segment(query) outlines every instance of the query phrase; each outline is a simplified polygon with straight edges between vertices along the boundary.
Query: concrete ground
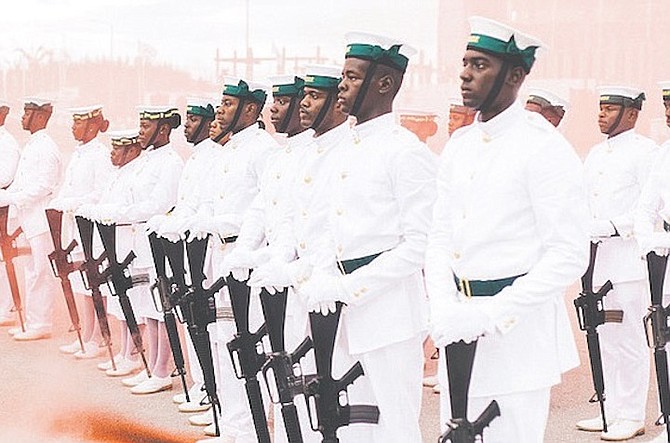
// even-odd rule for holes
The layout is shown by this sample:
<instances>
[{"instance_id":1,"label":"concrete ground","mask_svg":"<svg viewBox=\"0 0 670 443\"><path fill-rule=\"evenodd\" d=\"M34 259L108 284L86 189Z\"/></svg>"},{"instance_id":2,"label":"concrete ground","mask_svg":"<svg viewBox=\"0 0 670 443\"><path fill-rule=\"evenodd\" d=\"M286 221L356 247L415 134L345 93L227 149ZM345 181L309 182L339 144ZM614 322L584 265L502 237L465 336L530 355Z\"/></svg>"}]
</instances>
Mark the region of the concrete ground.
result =
<instances>
[{"instance_id":1,"label":"concrete ground","mask_svg":"<svg viewBox=\"0 0 670 443\"><path fill-rule=\"evenodd\" d=\"M0 402L0 442L92 442L96 441L117 442L192 442L203 436L200 429L189 425L187 421L188 415L179 413L171 401L172 394L180 392L180 383L175 379L172 391L146 396L134 396L118 380L107 377L95 366L104 359L77 361L58 352L58 345L72 341L75 335L69 332L64 305L59 295L56 301L56 322L53 339L26 343L17 343L7 335L6 328L0 328L0 347L2 354L0 361ZM545 443L600 441L598 433L584 433L575 430L574 424L577 420L598 415L598 405L586 403L592 392L592 388L584 337L575 327L576 337L580 350L582 365L565 375L563 383L553 390L551 409ZM439 424L438 396L425 387L421 423L425 442L431 443L437 440ZM660 428L653 425L658 412L656 387L652 377L649 393L647 412L647 434L634 440L644 442L660 432ZM567 297L567 302L573 298L576 288L572 288ZM112 322L114 331L119 326Z\"/></svg>"}]
</instances>

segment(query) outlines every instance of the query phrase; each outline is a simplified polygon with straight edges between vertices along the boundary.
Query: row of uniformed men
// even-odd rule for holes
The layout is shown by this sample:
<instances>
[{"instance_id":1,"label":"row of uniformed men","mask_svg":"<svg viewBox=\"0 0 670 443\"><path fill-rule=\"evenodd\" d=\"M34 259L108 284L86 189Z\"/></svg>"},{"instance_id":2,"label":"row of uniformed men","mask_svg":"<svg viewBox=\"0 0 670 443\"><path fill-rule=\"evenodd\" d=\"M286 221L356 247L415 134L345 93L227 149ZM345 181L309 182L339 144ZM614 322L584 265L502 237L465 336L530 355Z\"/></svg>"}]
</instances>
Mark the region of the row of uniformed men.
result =
<instances>
[{"instance_id":1,"label":"row of uniformed men","mask_svg":"<svg viewBox=\"0 0 670 443\"><path fill-rule=\"evenodd\" d=\"M281 95L280 90L299 90L298 82L277 83L272 123L289 135L282 150L255 123L265 100L263 92L244 80L227 84L213 126L230 137L221 149L202 138L180 176L180 161L169 146L169 133L177 124L173 108L143 110L138 140L146 152L122 169L110 188L119 200L94 205L78 203L75 212L104 223L146 223L146 228L167 239L212 235L208 277L231 274L244 281L252 268L251 287L293 288L287 319L289 348L307 333L307 311L331 312L337 300L345 303L336 352L335 371L346 369L357 359L367 374L350 389L350 401L376 404L381 412L378 426L354 425L340 431L343 441L421 442L419 424L422 365L421 347L427 312L421 271L425 266L425 280L431 306L430 331L438 347L462 340L479 340L468 409L474 417L494 398L500 403L501 415L485 432L488 441L542 442L549 410L549 388L560 381L560 374L578 363L562 297L565 288L585 271L589 236L604 241L601 249L626 250L639 261L640 254L632 234L632 210L645 182L655 195L648 214L650 233L662 211L666 185L659 171L657 181L644 179L652 146L633 131L642 98L623 87L601 94L601 130L610 137L591 151L585 176L571 145L546 120L515 105L519 89L534 62L539 41L507 26L482 18L474 18L461 72L463 104L480 111L474 124L454 133L442 156L434 195L435 159L415 137L394 123L391 109L411 52L407 45L375 36L352 34L342 73L308 72L298 115L292 94ZM240 415L222 419L224 441L254 441L253 428L241 385L232 381L229 357L222 352L233 333L232 322L221 318L215 327L224 416L239 407ZM41 213L56 185L43 181L58 174L43 168L32 194L18 172L9 190L0 194L0 203L16 207L35 256L49 249L35 240L45 233L31 230L30 215ZM643 299L640 278L617 278L609 266L619 266L619 260L603 251L596 265L596 285L609 278L616 286L609 300ZM606 379L612 424L604 439L641 431L613 397L616 383L610 374ZM40 335L50 326L28 312L29 334ZM668 235L654 231L641 242L648 247L662 246ZM135 229L131 246L146 252L146 229ZM368 263L352 272L345 272L352 260ZM605 366L621 371L612 361L622 355L616 350ZM40 107L35 108L23 122L41 116ZM218 305L229 305L226 294L219 294ZM356 116L357 124L350 129L346 115ZM39 208L26 195L42 197ZM157 327L155 343L161 344L161 328ZM272 148L274 152L266 167L264 158ZM198 111L188 116L197 125ZM590 199L584 198L584 177ZM317 436L305 429L306 440ZM640 268L639 263L621 269Z\"/></svg>"}]
</instances>

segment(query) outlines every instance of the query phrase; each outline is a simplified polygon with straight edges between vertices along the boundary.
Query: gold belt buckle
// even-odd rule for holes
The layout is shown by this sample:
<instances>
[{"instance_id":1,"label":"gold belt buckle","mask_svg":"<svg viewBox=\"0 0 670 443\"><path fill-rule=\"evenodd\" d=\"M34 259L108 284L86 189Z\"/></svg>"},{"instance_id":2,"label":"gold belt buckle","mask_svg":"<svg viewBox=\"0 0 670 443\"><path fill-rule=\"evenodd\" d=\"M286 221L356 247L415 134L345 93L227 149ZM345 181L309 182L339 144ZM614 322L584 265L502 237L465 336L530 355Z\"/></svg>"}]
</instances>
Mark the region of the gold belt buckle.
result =
<instances>
[{"instance_id":1,"label":"gold belt buckle","mask_svg":"<svg viewBox=\"0 0 670 443\"><path fill-rule=\"evenodd\" d=\"M472 292L470 284L470 280L466 279L459 278L459 283L461 288L461 292L468 298L472 297Z\"/></svg>"}]
</instances>

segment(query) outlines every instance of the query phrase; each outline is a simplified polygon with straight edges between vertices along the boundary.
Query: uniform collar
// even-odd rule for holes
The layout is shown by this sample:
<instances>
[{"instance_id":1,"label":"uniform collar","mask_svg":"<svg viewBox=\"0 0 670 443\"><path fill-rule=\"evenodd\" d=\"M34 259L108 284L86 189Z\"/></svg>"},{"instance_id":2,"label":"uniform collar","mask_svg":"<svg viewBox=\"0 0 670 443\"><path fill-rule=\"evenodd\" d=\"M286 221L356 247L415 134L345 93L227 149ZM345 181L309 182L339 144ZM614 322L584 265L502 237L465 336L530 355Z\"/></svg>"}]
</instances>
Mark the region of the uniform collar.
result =
<instances>
[{"instance_id":1,"label":"uniform collar","mask_svg":"<svg viewBox=\"0 0 670 443\"><path fill-rule=\"evenodd\" d=\"M93 137L95 138L86 143L81 143L76 146L76 148L77 150L86 149L87 147L99 144L97 137Z\"/></svg>"},{"instance_id":2,"label":"uniform collar","mask_svg":"<svg viewBox=\"0 0 670 443\"><path fill-rule=\"evenodd\" d=\"M634 138L636 134L634 128L630 128L632 129L625 131L610 138L606 139L606 140L609 145L613 145L621 143L626 143L630 141Z\"/></svg>"},{"instance_id":3,"label":"uniform collar","mask_svg":"<svg viewBox=\"0 0 670 443\"><path fill-rule=\"evenodd\" d=\"M360 124L357 124L354 128L360 137L363 138L367 137L385 128L392 127L395 123L395 117L393 113L389 112Z\"/></svg>"},{"instance_id":4,"label":"uniform collar","mask_svg":"<svg viewBox=\"0 0 670 443\"><path fill-rule=\"evenodd\" d=\"M41 129L31 134L29 138L32 139L36 138L43 135L46 135L46 133L45 129Z\"/></svg>"},{"instance_id":5,"label":"uniform collar","mask_svg":"<svg viewBox=\"0 0 670 443\"><path fill-rule=\"evenodd\" d=\"M171 142L168 142L168 143L164 145L159 148L156 148L153 144L148 150L142 151L148 156L154 156L159 155L158 153L162 152L166 152L170 150L171 148Z\"/></svg>"},{"instance_id":6,"label":"uniform collar","mask_svg":"<svg viewBox=\"0 0 670 443\"><path fill-rule=\"evenodd\" d=\"M206 147L212 143L214 143L215 142L208 137L207 137L193 146L192 150L195 152L200 150L204 147Z\"/></svg>"},{"instance_id":7,"label":"uniform collar","mask_svg":"<svg viewBox=\"0 0 670 443\"><path fill-rule=\"evenodd\" d=\"M233 134L230 140L232 142L236 145L240 143L244 143L247 140L255 135L260 129L257 123L255 123L240 131L235 134Z\"/></svg>"},{"instance_id":8,"label":"uniform collar","mask_svg":"<svg viewBox=\"0 0 670 443\"><path fill-rule=\"evenodd\" d=\"M520 103L516 102L491 119L485 122L479 120L481 114L478 114L475 123L478 128L488 136L493 137L503 133L511 128L514 123L523 117L524 111Z\"/></svg>"},{"instance_id":9,"label":"uniform collar","mask_svg":"<svg viewBox=\"0 0 670 443\"><path fill-rule=\"evenodd\" d=\"M286 139L287 146L294 147L304 145L310 142L314 134L314 129L309 128L297 134Z\"/></svg>"},{"instance_id":10,"label":"uniform collar","mask_svg":"<svg viewBox=\"0 0 670 443\"><path fill-rule=\"evenodd\" d=\"M319 146L326 149L337 144L341 140L348 134L351 134L351 130L350 125L348 120L345 120L343 123L328 131L320 136L315 138L315 142L317 142Z\"/></svg>"}]
</instances>

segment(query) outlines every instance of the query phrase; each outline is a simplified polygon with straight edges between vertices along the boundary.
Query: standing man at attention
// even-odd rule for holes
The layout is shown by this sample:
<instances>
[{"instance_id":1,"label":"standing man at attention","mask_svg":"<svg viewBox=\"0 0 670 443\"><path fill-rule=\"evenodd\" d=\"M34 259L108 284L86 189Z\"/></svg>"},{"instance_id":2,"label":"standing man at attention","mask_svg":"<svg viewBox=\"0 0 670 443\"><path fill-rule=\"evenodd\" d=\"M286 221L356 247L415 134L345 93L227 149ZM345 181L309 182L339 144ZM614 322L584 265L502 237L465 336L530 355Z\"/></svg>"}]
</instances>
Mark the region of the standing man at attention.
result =
<instances>
[{"instance_id":1,"label":"standing man at attention","mask_svg":"<svg viewBox=\"0 0 670 443\"><path fill-rule=\"evenodd\" d=\"M52 311L54 295L58 291L56 281L52 273L48 255L53 250L44 208L54 195L60 181L62 164L60 153L56 144L45 130L53 112L51 100L27 97L24 101L24 114L22 118L22 127L31 134L21 154L13 182L6 190L0 190L0 206L10 205L10 215L13 210L33 253L25 268L25 297L26 329L24 333L20 328L12 328L7 332L19 341L36 340L50 338L52 330Z\"/></svg>"},{"instance_id":2,"label":"standing man at attention","mask_svg":"<svg viewBox=\"0 0 670 443\"><path fill-rule=\"evenodd\" d=\"M633 235L634 214L643 188L648 180L652 163L658 150L654 142L636 132L634 128L645 96L641 90L623 86L600 87L600 108L598 119L599 130L608 137L591 149L584 163L591 222L591 241L599 244L594 270L593 282L596 289L610 279L614 287L603 300L605 309L622 309L624 314L622 323L606 323L599 328L605 390L606 395L605 414L608 424L607 432L602 432L601 439L614 441L627 440L643 433L649 378L650 361L642 319L650 303L646 265L640 258L640 251ZM584 431L602 431L602 417L578 421L576 427Z\"/></svg>"},{"instance_id":3,"label":"standing man at attention","mask_svg":"<svg viewBox=\"0 0 670 443\"><path fill-rule=\"evenodd\" d=\"M516 102L519 90L534 63L539 41L508 26L480 17L471 17L471 33L463 58L463 68L460 76L463 105L479 110L474 123L454 133L442 153L437 180L437 198L426 256L426 281L431 307L431 336L440 349L452 343L478 341L469 393L469 416L473 421L493 399L499 403L500 414L484 432L484 442L536 443L543 441L549 410L551 387L559 383L563 372L579 363L562 295L566 288L584 273L588 260L588 224L581 163L570 145L558 131L539 114L526 111Z\"/></svg>"}]
</instances>

